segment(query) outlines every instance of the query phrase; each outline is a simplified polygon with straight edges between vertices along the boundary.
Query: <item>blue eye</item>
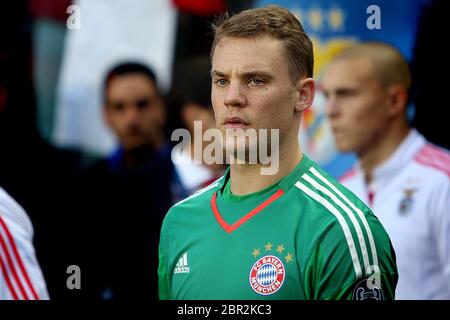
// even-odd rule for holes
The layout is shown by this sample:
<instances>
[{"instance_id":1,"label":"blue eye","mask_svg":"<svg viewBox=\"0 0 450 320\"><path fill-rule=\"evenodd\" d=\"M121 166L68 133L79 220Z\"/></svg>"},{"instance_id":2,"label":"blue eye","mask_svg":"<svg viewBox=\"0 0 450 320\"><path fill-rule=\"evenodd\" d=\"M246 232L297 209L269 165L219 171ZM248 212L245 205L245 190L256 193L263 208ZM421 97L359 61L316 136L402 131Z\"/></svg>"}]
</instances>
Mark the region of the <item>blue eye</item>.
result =
<instances>
[{"instance_id":1,"label":"blue eye","mask_svg":"<svg viewBox=\"0 0 450 320\"><path fill-rule=\"evenodd\" d=\"M214 84L215 84L220 87L223 87L227 85L228 84L228 80L221 78L219 79L214 80Z\"/></svg>"},{"instance_id":2,"label":"blue eye","mask_svg":"<svg viewBox=\"0 0 450 320\"><path fill-rule=\"evenodd\" d=\"M255 85L262 85L266 82L263 79L255 78L251 79L250 82L251 82Z\"/></svg>"}]
</instances>

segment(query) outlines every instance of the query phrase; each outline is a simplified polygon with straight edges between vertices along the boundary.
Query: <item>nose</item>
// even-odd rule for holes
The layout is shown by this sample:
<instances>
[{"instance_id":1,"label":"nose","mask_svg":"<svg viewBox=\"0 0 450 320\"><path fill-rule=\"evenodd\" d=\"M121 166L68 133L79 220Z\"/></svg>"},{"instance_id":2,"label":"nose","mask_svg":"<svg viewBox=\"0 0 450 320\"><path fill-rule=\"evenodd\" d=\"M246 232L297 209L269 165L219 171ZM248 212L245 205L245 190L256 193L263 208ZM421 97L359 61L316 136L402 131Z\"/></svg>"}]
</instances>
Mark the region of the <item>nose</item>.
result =
<instances>
[{"instance_id":1,"label":"nose","mask_svg":"<svg viewBox=\"0 0 450 320\"><path fill-rule=\"evenodd\" d=\"M127 123L132 124L137 123L140 118L140 113L138 108L134 105L128 105L125 110L124 118L125 118Z\"/></svg>"},{"instance_id":2,"label":"nose","mask_svg":"<svg viewBox=\"0 0 450 320\"><path fill-rule=\"evenodd\" d=\"M244 89L240 83L236 81L237 82L231 82L228 87L227 90L226 95L225 93L224 103L226 107L244 107L246 104L246 98L244 93Z\"/></svg>"}]
</instances>

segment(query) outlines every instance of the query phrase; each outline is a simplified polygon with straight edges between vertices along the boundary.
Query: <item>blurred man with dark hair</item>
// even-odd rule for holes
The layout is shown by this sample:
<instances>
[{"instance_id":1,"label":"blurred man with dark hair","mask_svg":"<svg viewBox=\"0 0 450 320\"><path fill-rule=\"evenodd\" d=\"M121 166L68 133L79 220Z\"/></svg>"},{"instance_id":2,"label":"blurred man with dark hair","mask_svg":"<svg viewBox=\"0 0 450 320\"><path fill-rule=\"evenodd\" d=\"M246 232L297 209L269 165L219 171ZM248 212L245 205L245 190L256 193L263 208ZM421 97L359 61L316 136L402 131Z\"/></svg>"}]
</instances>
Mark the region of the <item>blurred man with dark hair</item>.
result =
<instances>
[{"instance_id":1,"label":"blurred man with dark hair","mask_svg":"<svg viewBox=\"0 0 450 320\"><path fill-rule=\"evenodd\" d=\"M158 91L156 78L152 70L141 64L132 62L117 65L106 74L104 85L104 104L103 113L106 122L118 139L119 147L109 158L102 160L86 170L82 177L80 187L85 195L79 210L84 217L79 229L87 231L87 237L83 241L79 258L82 263L81 270L85 271L85 289L80 292L81 298L89 297L93 299L146 300L156 299L157 277L157 249L160 226L165 213L171 204L172 196L170 185L172 178L172 168L170 160L170 147L165 141L164 130L166 123L166 110Z\"/></svg>"},{"instance_id":2,"label":"blurred man with dark hair","mask_svg":"<svg viewBox=\"0 0 450 320\"><path fill-rule=\"evenodd\" d=\"M107 74L104 85L104 105L103 114L106 122L118 139L120 144L119 149L110 160L109 164L114 167L134 167L146 162L161 153L167 152L168 145L165 145L164 129L166 122L166 111L158 91L156 78L152 70L145 66L137 63L124 63L112 68Z\"/></svg>"}]
</instances>

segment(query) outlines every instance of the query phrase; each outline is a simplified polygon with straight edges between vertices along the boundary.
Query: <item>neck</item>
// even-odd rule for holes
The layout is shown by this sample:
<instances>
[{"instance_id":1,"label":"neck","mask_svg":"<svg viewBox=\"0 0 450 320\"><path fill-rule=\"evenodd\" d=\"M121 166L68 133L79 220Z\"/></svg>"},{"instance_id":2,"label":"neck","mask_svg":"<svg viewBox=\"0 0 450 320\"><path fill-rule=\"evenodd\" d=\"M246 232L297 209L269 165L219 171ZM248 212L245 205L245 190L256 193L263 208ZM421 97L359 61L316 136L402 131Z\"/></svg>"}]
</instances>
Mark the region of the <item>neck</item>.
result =
<instances>
[{"instance_id":1,"label":"neck","mask_svg":"<svg viewBox=\"0 0 450 320\"><path fill-rule=\"evenodd\" d=\"M163 146L165 142L165 139L164 134L161 133L157 135L156 136L154 140L151 144L154 150L160 150Z\"/></svg>"},{"instance_id":2,"label":"neck","mask_svg":"<svg viewBox=\"0 0 450 320\"><path fill-rule=\"evenodd\" d=\"M377 143L358 155L360 162L361 167L365 174L365 178L367 185L371 182L373 178L373 172L375 168L387 160L391 156L406 137L410 131L410 127L406 123L396 126L389 128L387 132L383 134L383 138L378 139Z\"/></svg>"},{"instance_id":3,"label":"neck","mask_svg":"<svg viewBox=\"0 0 450 320\"><path fill-rule=\"evenodd\" d=\"M265 166L261 164L235 164L230 166L230 188L232 193L236 195L243 195L256 192L274 184L290 173L302 159L303 155L297 140L295 140L295 144L291 144L288 148L283 148L280 145L279 156L279 167L275 174L271 175L261 175L261 169Z\"/></svg>"},{"instance_id":4,"label":"neck","mask_svg":"<svg viewBox=\"0 0 450 320\"><path fill-rule=\"evenodd\" d=\"M122 163L125 168L133 168L144 164L153 159L155 152L159 149L156 149L149 145L144 145L139 147L124 151Z\"/></svg>"},{"instance_id":5,"label":"neck","mask_svg":"<svg viewBox=\"0 0 450 320\"><path fill-rule=\"evenodd\" d=\"M196 160L200 162L202 166L206 167L207 169L211 171L213 176L221 176L226 168L226 167L223 163L215 163L217 162L207 163L203 157L203 150L204 150L210 145L210 141L203 141L200 155L196 155L195 145L194 140L195 142L194 134L195 133L191 132L191 136L192 138L189 142L185 147L184 150L187 155L194 161Z\"/></svg>"}]
</instances>

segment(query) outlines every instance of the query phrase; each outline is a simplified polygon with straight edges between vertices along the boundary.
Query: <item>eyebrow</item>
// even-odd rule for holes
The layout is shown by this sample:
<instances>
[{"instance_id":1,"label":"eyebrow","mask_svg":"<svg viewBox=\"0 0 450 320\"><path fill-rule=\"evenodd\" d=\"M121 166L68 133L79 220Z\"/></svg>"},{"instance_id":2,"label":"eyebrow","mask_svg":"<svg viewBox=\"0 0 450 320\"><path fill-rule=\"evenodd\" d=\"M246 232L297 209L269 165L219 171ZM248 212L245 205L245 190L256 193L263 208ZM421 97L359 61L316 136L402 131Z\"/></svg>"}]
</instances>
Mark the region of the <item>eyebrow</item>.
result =
<instances>
[{"instance_id":1,"label":"eyebrow","mask_svg":"<svg viewBox=\"0 0 450 320\"><path fill-rule=\"evenodd\" d=\"M261 77L268 79L272 79L273 77L273 75L272 74L268 72L255 70L256 71L250 71L241 73L240 76L240 77L244 78ZM211 75L212 77L216 76L221 77L225 77L229 76L227 74L220 71L214 70L211 71Z\"/></svg>"},{"instance_id":2,"label":"eyebrow","mask_svg":"<svg viewBox=\"0 0 450 320\"><path fill-rule=\"evenodd\" d=\"M217 76L222 77L226 76L225 74L219 71L213 70L212 70L210 74L211 74L212 77Z\"/></svg>"},{"instance_id":3,"label":"eyebrow","mask_svg":"<svg viewBox=\"0 0 450 320\"><path fill-rule=\"evenodd\" d=\"M351 88L343 87L339 87L334 89L326 90L324 87L322 90L323 93L327 95L328 94L342 95L345 94L355 94L359 92L361 90L358 88Z\"/></svg>"}]
</instances>

